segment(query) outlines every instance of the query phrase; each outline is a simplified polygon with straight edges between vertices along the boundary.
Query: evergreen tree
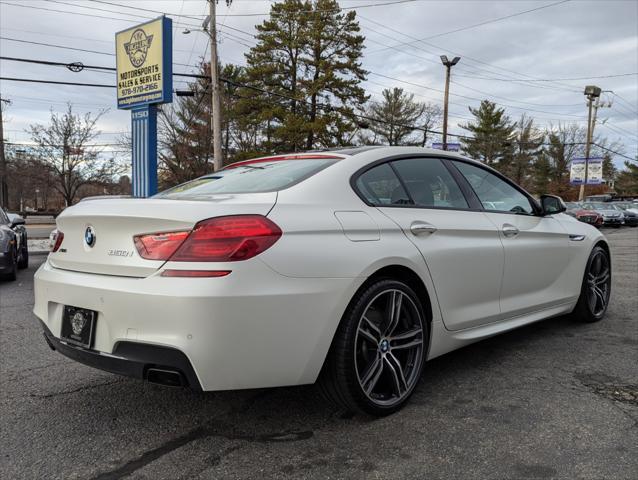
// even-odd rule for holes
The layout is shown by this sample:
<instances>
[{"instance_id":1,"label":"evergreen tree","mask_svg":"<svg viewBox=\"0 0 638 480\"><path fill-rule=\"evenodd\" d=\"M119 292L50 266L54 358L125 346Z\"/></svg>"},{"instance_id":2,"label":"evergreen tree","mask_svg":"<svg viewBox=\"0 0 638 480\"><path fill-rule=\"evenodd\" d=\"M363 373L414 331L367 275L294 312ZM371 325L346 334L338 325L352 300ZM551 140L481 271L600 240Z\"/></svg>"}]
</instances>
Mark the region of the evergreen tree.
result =
<instances>
[{"instance_id":1,"label":"evergreen tree","mask_svg":"<svg viewBox=\"0 0 638 480\"><path fill-rule=\"evenodd\" d=\"M513 151L513 135L515 127L505 113L504 109L497 108L496 104L484 99L478 108L469 107L470 113L475 117L474 121L459 126L472 134L472 138L461 139L463 151L469 156L496 168L506 174L511 167Z\"/></svg>"},{"instance_id":2,"label":"evergreen tree","mask_svg":"<svg viewBox=\"0 0 638 480\"><path fill-rule=\"evenodd\" d=\"M178 97L171 105L164 105L160 108L158 118L159 168L159 183L162 188L172 186L208 173L212 172L212 145L210 72L208 63L203 63L199 69L202 77L189 84L188 89L192 92L192 96ZM227 81L221 81L222 133L222 146L226 163L237 160L238 152L255 150L245 138L254 128L259 128L259 124L246 124L239 111L237 102L239 86L245 81L244 71L242 67L230 64L220 66L220 77Z\"/></svg>"},{"instance_id":3,"label":"evergreen tree","mask_svg":"<svg viewBox=\"0 0 638 480\"><path fill-rule=\"evenodd\" d=\"M538 196L550 192L550 187L552 175L552 167L548 155L543 151L539 153L533 166L533 180L532 189Z\"/></svg>"},{"instance_id":4,"label":"evergreen tree","mask_svg":"<svg viewBox=\"0 0 638 480\"><path fill-rule=\"evenodd\" d=\"M413 94L404 92L400 87L391 89L384 89L382 93L383 100L371 102L368 112L368 116L379 121L371 120L370 129L380 141L390 146L411 145L417 143L412 136L419 119L424 115L425 106L421 103L415 102Z\"/></svg>"},{"instance_id":5,"label":"evergreen tree","mask_svg":"<svg viewBox=\"0 0 638 480\"><path fill-rule=\"evenodd\" d=\"M634 163L627 161L625 163L625 169L619 172L615 184L615 190L622 195L638 195L638 163ZM633 161L638 162L638 157Z\"/></svg>"},{"instance_id":6,"label":"evergreen tree","mask_svg":"<svg viewBox=\"0 0 638 480\"><path fill-rule=\"evenodd\" d=\"M357 129L354 112L368 99L360 85L366 74L361 65L364 38L360 33L355 11L343 13L335 0L285 0L272 5L269 18L257 27L257 44L246 54L248 84L269 90L273 95L266 95L247 89L242 90L242 95L248 97L241 108L255 119L267 123L265 146L274 151L309 149L321 146L332 146L339 143Z\"/></svg>"},{"instance_id":7,"label":"evergreen tree","mask_svg":"<svg viewBox=\"0 0 638 480\"><path fill-rule=\"evenodd\" d=\"M506 172L510 178L520 185L527 187L533 184L532 180L534 161L539 158L545 136L544 133L535 128L533 119L523 114L517 123L514 138L514 151L512 161L508 172Z\"/></svg>"}]
</instances>

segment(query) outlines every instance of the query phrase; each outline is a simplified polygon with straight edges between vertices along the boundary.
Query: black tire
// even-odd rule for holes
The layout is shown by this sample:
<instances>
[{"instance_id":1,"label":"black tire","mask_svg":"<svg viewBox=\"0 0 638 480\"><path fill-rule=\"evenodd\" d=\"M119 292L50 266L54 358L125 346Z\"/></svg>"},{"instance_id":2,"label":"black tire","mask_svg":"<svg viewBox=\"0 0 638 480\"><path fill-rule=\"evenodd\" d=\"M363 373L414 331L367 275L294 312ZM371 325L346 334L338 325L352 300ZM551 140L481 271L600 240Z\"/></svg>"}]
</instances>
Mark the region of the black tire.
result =
<instances>
[{"instance_id":1,"label":"black tire","mask_svg":"<svg viewBox=\"0 0 638 480\"><path fill-rule=\"evenodd\" d=\"M17 265L19 269L24 269L28 268L29 264L29 258L28 247L26 243L26 239L25 237L25 242L21 248L21 251L18 262L18 265Z\"/></svg>"},{"instance_id":2,"label":"black tire","mask_svg":"<svg viewBox=\"0 0 638 480\"><path fill-rule=\"evenodd\" d=\"M581 288L580 296L576 306L571 314L573 319L581 322L590 323L599 321L603 319L607 310L611 293L611 276L612 272L611 261L609 255L605 249L598 245L591 252L587 262Z\"/></svg>"},{"instance_id":3,"label":"black tire","mask_svg":"<svg viewBox=\"0 0 638 480\"><path fill-rule=\"evenodd\" d=\"M356 294L344 314L336 333L318 381L319 389L330 402L343 409L375 416L384 416L395 412L405 405L419 381L428 350L430 334L429 323L418 297L410 287L402 282L390 279L381 279L366 286ZM399 315L394 323L388 306L398 304ZM367 386L368 392L364 390L363 384ZM373 317L371 321L364 314ZM382 389L389 391L386 395ZM374 343L379 338L379 344Z\"/></svg>"}]
</instances>

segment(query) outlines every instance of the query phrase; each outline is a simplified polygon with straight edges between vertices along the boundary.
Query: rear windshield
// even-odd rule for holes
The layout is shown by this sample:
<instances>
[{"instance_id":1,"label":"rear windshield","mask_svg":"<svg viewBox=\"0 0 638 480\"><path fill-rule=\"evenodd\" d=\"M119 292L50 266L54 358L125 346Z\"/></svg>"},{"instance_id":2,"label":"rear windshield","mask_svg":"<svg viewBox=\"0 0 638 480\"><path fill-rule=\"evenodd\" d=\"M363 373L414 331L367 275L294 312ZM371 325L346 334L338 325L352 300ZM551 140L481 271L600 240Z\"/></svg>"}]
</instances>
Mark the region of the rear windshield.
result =
<instances>
[{"instance_id":1,"label":"rear windshield","mask_svg":"<svg viewBox=\"0 0 638 480\"><path fill-rule=\"evenodd\" d=\"M157 194L154 198L167 198L172 199L205 197L218 194L270 192L285 189L308 178L339 160L336 159L296 159L294 160L280 160L269 162L262 162L224 169L211 175L204 176L177 186Z\"/></svg>"}]
</instances>

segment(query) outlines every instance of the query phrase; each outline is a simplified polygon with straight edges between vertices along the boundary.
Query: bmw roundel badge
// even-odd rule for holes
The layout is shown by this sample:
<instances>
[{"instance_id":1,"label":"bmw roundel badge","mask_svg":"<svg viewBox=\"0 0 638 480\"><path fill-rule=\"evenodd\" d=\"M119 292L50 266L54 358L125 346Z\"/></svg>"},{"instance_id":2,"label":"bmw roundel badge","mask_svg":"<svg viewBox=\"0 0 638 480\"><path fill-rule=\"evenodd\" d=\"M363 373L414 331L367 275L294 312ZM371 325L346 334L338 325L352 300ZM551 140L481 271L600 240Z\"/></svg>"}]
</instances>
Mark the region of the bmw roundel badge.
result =
<instances>
[{"instance_id":1,"label":"bmw roundel badge","mask_svg":"<svg viewBox=\"0 0 638 480\"><path fill-rule=\"evenodd\" d=\"M84 240L87 246L92 247L93 247L96 241L96 236L93 227L89 226L85 229Z\"/></svg>"}]
</instances>

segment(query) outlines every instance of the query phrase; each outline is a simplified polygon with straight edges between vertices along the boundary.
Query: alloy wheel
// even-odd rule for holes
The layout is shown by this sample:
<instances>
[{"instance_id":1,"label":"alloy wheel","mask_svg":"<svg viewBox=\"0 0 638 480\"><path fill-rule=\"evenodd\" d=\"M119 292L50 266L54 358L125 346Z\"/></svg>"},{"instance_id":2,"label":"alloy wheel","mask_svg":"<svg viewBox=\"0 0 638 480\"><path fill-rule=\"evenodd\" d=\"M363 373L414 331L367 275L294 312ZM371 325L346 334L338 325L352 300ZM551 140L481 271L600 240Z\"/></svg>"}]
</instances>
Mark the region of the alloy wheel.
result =
<instances>
[{"instance_id":1,"label":"alloy wheel","mask_svg":"<svg viewBox=\"0 0 638 480\"><path fill-rule=\"evenodd\" d=\"M378 405L391 406L400 402L411 392L418 381L424 353L424 335L423 318L414 301L403 291L396 289L388 289L378 294L369 302L359 320L355 341L355 366L359 385L368 399Z\"/></svg>"},{"instance_id":2,"label":"alloy wheel","mask_svg":"<svg viewBox=\"0 0 638 480\"><path fill-rule=\"evenodd\" d=\"M591 260L587 274L587 304L590 311L596 317L602 315L605 311L607 307L610 294L611 280L611 274L609 266L609 260L604 251L601 250L595 253Z\"/></svg>"}]
</instances>

